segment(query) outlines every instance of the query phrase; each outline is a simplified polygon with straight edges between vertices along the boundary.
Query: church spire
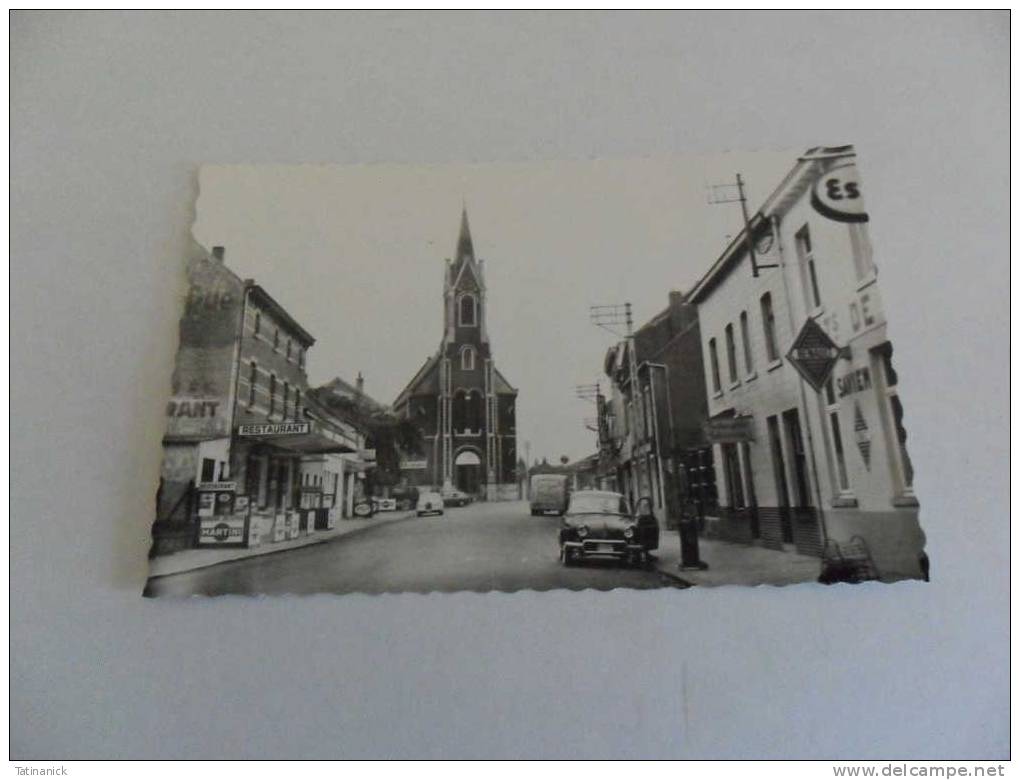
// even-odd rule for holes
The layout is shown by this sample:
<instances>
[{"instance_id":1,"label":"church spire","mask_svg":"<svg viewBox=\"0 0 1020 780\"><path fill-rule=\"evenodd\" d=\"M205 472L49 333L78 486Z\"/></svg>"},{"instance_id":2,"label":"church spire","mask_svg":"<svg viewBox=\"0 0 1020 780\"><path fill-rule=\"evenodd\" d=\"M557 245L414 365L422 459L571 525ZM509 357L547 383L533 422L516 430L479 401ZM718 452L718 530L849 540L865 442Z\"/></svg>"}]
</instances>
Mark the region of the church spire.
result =
<instances>
[{"instance_id":1,"label":"church spire","mask_svg":"<svg viewBox=\"0 0 1020 780\"><path fill-rule=\"evenodd\" d=\"M474 252L467 215L466 204L462 211L462 217L456 255L456 262L460 262L467 258L474 260Z\"/></svg>"}]
</instances>

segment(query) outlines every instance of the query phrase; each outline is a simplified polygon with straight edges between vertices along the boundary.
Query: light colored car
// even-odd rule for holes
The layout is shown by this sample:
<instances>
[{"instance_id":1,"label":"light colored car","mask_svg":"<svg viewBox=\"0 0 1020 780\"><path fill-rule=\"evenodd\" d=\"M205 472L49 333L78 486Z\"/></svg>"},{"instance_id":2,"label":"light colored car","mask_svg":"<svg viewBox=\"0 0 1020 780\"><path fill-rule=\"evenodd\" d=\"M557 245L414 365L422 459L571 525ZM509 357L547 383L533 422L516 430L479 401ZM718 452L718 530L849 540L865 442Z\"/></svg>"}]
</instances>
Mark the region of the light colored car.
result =
<instances>
[{"instance_id":1,"label":"light colored car","mask_svg":"<svg viewBox=\"0 0 1020 780\"><path fill-rule=\"evenodd\" d=\"M418 517L428 514L444 515L444 504L442 496L436 492L420 492L416 508L416 513Z\"/></svg>"}]
</instances>

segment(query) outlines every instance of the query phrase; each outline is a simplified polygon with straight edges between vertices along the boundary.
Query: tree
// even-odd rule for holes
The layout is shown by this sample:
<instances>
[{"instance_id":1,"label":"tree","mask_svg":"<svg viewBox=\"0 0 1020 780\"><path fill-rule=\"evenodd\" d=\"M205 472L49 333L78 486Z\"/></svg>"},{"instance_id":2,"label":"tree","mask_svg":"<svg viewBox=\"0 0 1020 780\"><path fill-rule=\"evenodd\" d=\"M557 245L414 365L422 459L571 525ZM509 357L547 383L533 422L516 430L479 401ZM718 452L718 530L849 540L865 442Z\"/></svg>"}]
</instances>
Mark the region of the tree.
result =
<instances>
[{"instance_id":1,"label":"tree","mask_svg":"<svg viewBox=\"0 0 1020 780\"><path fill-rule=\"evenodd\" d=\"M411 421L398 418L388 410L355 398L345 397L328 392L324 387L312 391L316 400L329 410L355 427L365 436L366 447L376 451L376 466L366 474L366 492L374 492L375 488L397 485L400 479L400 462L405 455L421 455L424 449L424 438L420 429Z\"/></svg>"}]
</instances>

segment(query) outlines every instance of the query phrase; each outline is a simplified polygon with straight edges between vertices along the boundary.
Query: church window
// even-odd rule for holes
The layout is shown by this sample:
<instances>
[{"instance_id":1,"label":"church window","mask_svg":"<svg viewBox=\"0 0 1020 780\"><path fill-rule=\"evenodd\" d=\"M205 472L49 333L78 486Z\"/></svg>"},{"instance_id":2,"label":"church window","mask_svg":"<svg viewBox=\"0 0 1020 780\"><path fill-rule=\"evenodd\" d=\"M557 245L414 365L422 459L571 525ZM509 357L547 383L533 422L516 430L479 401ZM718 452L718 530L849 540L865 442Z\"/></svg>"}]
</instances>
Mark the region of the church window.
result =
<instances>
[{"instance_id":1,"label":"church window","mask_svg":"<svg viewBox=\"0 0 1020 780\"><path fill-rule=\"evenodd\" d=\"M481 431L482 427L483 407L483 399L481 393L474 391L467 396L467 409L466 420L468 429L476 432Z\"/></svg>"},{"instance_id":2,"label":"church window","mask_svg":"<svg viewBox=\"0 0 1020 780\"><path fill-rule=\"evenodd\" d=\"M461 390L455 393L452 402L452 426L455 431L463 431L467 426L467 395Z\"/></svg>"},{"instance_id":3,"label":"church window","mask_svg":"<svg viewBox=\"0 0 1020 780\"><path fill-rule=\"evenodd\" d=\"M465 371L470 371L474 370L475 364L475 352L473 348L469 346L466 347L461 350L461 369Z\"/></svg>"},{"instance_id":4,"label":"church window","mask_svg":"<svg viewBox=\"0 0 1020 780\"><path fill-rule=\"evenodd\" d=\"M476 326L477 322L477 303L474 295L466 294L460 298L459 311L459 325L464 326Z\"/></svg>"}]
</instances>

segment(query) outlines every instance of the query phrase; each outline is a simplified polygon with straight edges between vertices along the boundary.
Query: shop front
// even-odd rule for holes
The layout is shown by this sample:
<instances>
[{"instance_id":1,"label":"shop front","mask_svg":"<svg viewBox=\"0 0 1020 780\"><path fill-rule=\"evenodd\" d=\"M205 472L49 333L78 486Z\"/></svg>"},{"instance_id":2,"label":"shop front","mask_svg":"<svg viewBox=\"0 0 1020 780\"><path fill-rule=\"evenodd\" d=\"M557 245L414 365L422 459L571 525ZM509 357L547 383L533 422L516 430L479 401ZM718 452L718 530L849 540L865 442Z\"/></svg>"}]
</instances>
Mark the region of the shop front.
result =
<instances>
[{"instance_id":1,"label":"shop front","mask_svg":"<svg viewBox=\"0 0 1020 780\"><path fill-rule=\"evenodd\" d=\"M253 424L239 426L234 441L233 462L238 498L246 510L246 546L257 546L289 540L332 528L342 509L344 494L344 465L340 453L352 448L337 441L336 435L317 422Z\"/></svg>"}]
</instances>

